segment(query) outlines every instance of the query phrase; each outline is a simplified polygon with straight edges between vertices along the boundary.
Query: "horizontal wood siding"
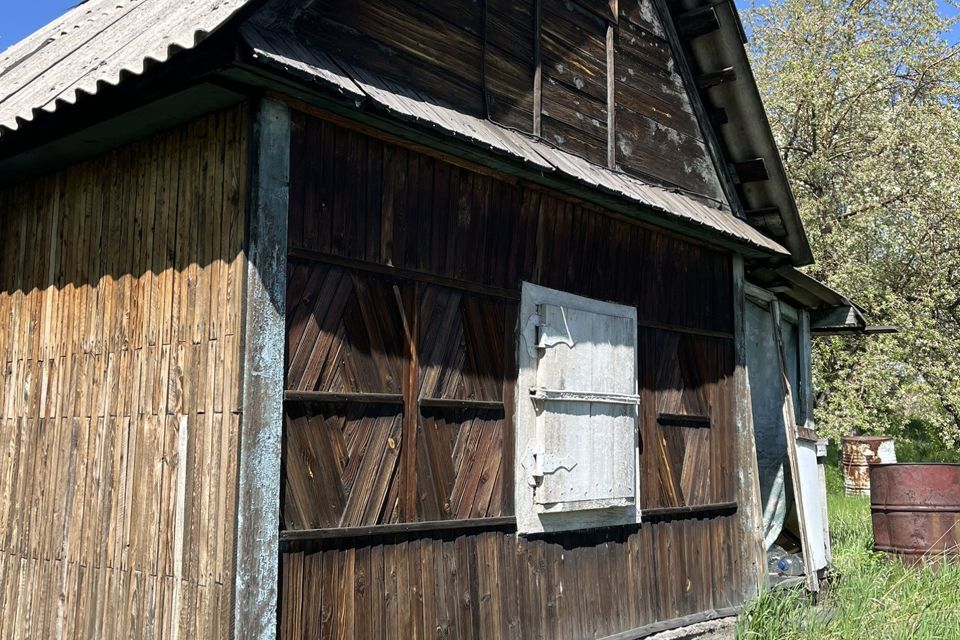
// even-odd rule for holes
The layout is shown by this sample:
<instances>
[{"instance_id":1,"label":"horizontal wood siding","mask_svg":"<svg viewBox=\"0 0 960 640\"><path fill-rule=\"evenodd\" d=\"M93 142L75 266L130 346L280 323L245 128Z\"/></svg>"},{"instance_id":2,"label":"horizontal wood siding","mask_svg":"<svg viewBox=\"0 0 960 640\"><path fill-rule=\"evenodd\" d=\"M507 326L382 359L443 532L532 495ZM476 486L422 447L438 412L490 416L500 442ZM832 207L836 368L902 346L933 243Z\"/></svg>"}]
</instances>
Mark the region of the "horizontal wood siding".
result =
<instances>
[{"instance_id":1,"label":"horizontal wood siding","mask_svg":"<svg viewBox=\"0 0 960 640\"><path fill-rule=\"evenodd\" d=\"M652 0L621 2L620 16L614 50L617 164L627 171L652 177L717 201L725 201L716 169L704 141L704 136L691 104L691 88L685 85L678 67L679 61L675 58Z\"/></svg>"},{"instance_id":2,"label":"horizontal wood siding","mask_svg":"<svg viewBox=\"0 0 960 640\"><path fill-rule=\"evenodd\" d=\"M281 637L290 638L343 635L360 637L557 638L595 637L701 611L741 604L740 535L734 467L732 265L730 255L630 222L522 183L455 165L295 111L293 121L288 318L288 388L310 390L287 404L284 529L293 530L426 521L433 531L369 533L363 537L290 542L282 556ZM640 327L638 349L642 403L640 506L650 514L643 525L517 538L513 527L493 519L485 529L472 519L512 514L514 339L520 283L524 281L637 307ZM437 520L452 520L450 531L435 531ZM470 528L456 529L458 519L470 519Z\"/></svg>"},{"instance_id":3,"label":"horizontal wood siding","mask_svg":"<svg viewBox=\"0 0 960 640\"><path fill-rule=\"evenodd\" d=\"M484 73L488 116L495 122L526 132L533 131L533 98L535 51L535 2L516 2L512 0L485 0L487 11L485 28L486 42L484 61Z\"/></svg>"},{"instance_id":4,"label":"horizontal wood siding","mask_svg":"<svg viewBox=\"0 0 960 640\"><path fill-rule=\"evenodd\" d=\"M473 1L450 3L435 3L422 0L395 0L357 3L347 0L317 0L305 11L300 7L293 13L297 18L296 33L308 35L322 49L336 54L340 58L443 101L456 109L477 115L483 115L481 70L483 52L481 3Z\"/></svg>"},{"instance_id":5,"label":"horizontal wood siding","mask_svg":"<svg viewBox=\"0 0 960 640\"><path fill-rule=\"evenodd\" d=\"M540 41L543 70L542 137L557 147L586 158L597 164L605 165L607 158L607 89L606 40L607 20L591 10L607 5L597 0L563 2L547 0L543 2L542 25Z\"/></svg>"},{"instance_id":6,"label":"horizontal wood siding","mask_svg":"<svg viewBox=\"0 0 960 640\"><path fill-rule=\"evenodd\" d=\"M320 0L307 7L290 8L291 0L276 0L255 20L266 29L288 30L335 58L350 74L355 67L389 80L411 96L540 136L551 145L606 167L610 167L720 203L726 200L692 105L694 88L685 85L666 35L664 23L653 0L545 0L522 3L498 0L431 3L420 0L353 2L346 0Z\"/></svg>"},{"instance_id":7,"label":"horizontal wood siding","mask_svg":"<svg viewBox=\"0 0 960 640\"><path fill-rule=\"evenodd\" d=\"M0 191L0 448L0 638L228 638L234 551L239 380L247 128L246 108L223 112L31 182Z\"/></svg>"}]
</instances>

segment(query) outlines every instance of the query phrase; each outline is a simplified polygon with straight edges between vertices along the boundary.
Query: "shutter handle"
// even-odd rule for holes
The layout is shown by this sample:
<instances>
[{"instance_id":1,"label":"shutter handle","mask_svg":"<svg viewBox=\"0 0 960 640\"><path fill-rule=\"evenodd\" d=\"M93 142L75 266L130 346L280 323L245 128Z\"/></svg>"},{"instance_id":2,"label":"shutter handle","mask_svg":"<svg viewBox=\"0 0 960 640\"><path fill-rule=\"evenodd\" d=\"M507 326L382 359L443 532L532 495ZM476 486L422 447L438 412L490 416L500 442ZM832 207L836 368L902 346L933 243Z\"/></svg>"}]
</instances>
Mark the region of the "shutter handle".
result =
<instances>
[{"instance_id":1,"label":"shutter handle","mask_svg":"<svg viewBox=\"0 0 960 640\"><path fill-rule=\"evenodd\" d=\"M525 469L529 486L538 487L545 475L552 474L561 469L571 471L579 464L571 455L560 456L536 451L528 447L521 458L521 466Z\"/></svg>"},{"instance_id":2,"label":"shutter handle","mask_svg":"<svg viewBox=\"0 0 960 640\"><path fill-rule=\"evenodd\" d=\"M572 349L575 344L569 325L567 318L566 307L559 307L560 317L563 323L563 327L555 327L543 321L542 316L539 325L541 329L538 341L537 346L541 348L550 348L560 344L563 344Z\"/></svg>"},{"instance_id":3,"label":"shutter handle","mask_svg":"<svg viewBox=\"0 0 960 640\"><path fill-rule=\"evenodd\" d=\"M532 358L537 358L538 354L537 349L537 329L541 324L541 316L537 313L533 313L527 320L522 331L522 338L526 346L528 355Z\"/></svg>"},{"instance_id":4,"label":"shutter handle","mask_svg":"<svg viewBox=\"0 0 960 640\"><path fill-rule=\"evenodd\" d=\"M527 481L528 485L535 488L539 485L543 475L538 466L538 458L537 453L533 448L528 447L522 456L521 461L521 466L526 470Z\"/></svg>"}]
</instances>

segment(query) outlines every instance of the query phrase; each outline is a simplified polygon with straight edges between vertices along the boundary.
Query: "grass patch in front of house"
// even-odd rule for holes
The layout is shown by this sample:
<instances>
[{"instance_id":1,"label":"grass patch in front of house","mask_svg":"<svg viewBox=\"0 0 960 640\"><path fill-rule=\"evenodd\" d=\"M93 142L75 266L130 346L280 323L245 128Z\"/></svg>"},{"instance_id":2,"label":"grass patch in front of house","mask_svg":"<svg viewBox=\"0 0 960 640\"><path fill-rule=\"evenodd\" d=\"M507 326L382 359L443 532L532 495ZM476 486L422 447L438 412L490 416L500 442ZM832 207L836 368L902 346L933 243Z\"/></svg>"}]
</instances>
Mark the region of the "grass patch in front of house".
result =
<instances>
[{"instance_id":1,"label":"grass patch in front of house","mask_svg":"<svg viewBox=\"0 0 960 640\"><path fill-rule=\"evenodd\" d=\"M951 564L940 567L909 567L885 554L873 552L869 498L843 496L839 469L835 464L828 466L828 503L833 551L834 581L818 607L813 606L810 597L802 591L768 591L749 604L738 622L737 637L747 640L837 639L896 640L960 640L960 564Z\"/></svg>"}]
</instances>

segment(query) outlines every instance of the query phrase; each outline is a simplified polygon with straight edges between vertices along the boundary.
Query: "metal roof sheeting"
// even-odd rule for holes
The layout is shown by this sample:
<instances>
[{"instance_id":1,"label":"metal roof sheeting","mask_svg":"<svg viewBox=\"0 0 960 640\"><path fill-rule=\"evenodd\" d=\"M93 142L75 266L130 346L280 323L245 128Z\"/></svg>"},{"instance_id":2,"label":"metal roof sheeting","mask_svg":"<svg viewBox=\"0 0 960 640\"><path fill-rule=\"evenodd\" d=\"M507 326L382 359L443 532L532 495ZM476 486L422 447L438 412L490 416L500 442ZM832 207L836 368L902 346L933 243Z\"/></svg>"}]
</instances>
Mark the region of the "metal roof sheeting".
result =
<instances>
[{"instance_id":1,"label":"metal roof sheeting","mask_svg":"<svg viewBox=\"0 0 960 640\"><path fill-rule=\"evenodd\" d=\"M0 136L34 119L40 111L53 112L63 105L75 103L81 94L95 94L105 85L117 85L125 75L140 75L150 61L164 62L179 50L191 49L235 14L248 0L88 0L0 54Z\"/></svg>"},{"instance_id":2,"label":"metal roof sheeting","mask_svg":"<svg viewBox=\"0 0 960 640\"><path fill-rule=\"evenodd\" d=\"M265 67L316 83L325 89L385 111L397 118L413 122L523 162L527 167L546 174L559 175L664 213L688 223L696 224L774 254L789 255L787 250L739 218L685 195L597 165L512 129L439 105L436 101L411 89L368 72L296 38L293 34L276 32L247 24L241 28L241 34L251 49L254 60Z\"/></svg>"}]
</instances>

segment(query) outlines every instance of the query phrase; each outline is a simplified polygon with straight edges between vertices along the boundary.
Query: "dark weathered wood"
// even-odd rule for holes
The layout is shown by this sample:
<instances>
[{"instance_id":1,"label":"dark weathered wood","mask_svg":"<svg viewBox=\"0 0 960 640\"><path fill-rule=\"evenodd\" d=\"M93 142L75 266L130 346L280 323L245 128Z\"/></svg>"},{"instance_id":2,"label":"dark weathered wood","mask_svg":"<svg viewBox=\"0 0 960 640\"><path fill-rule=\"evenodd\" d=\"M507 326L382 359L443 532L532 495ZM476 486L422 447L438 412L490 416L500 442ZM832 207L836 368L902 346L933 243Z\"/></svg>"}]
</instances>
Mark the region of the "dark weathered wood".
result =
<instances>
[{"instance_id":1,"label":"dark weathered wood","mask_svg":"<svg viewBox=\"0 0 960 640\"><path fill-rule=\"evenodd\" d=\"M729 577L701 573L725 561L725 546L736 542L722 537L734 516L730 510L709 514L671 515L635 526L523 538L515 535L513 521L472 521L455 530L446 530L443 523L430 523L431 530L411 530L405 526L393 534L387 526L361 531L346 539L337 532L304 532L303 537L285 542L285 564L303 567L302 585L323 584L312 594L301 586L300 622L305 629L313 611L342 611L339 622L352 619L354 625L364 616L379 615L385 629L414 629L436 618L432 626L462 638L503 638L526 637L576 638L661 630L683 623L691 615L706 615L719 609L725 615L734 592ZM341 572L368 554L383 570L379 581L386 604L384 613L361 609L355 595L341 588L327 588L326 576L317 573L313 559L322 555L325 565L329 558ZM323 623L324 633L334 631L334 620ZM603 593L603 585L617 584L615 592ZM723 532L716 539L709 531Z\"/></svg>"},{"instance_id":2,"label":"dark weathered wood","mask_svg":"<svg viewBox=\"0 0 960 640\"><path fill-rule=\"evenodd\" d=\"M715 127L719 126L712 118L721 114L708 112L702 96L697 90L698 86L689 59L689 49L684 49L685 45L680 39L670 13L666 0L652 0L663 18L665 34L676 57L676 65L690 96L691 105L698 122L706 148L718 175L720 186L726 197L726 202L736 216L743 217L742 205L734 183L734 179L726 165L726 157L722 150L717 132Z\"/></svg>"},{"instance_id":3,"label":"dark weathered wood","mask_svg":"<svg viewBox=\"0 0 960 640\"><path fill-rule=\"evenodd\" d=\"M720 26L715 10L712 6L707 6L685 12L677 16L675 20L678 34L682 40L691 40L696 38L716 31Z\"/></svg>"},{"instance_id":4,"label":"dark weathered wood","mask_svg":"<svg viewBox=\"0 0 960 640\"><path fill-rule=\"evenodd\" d=\"M642 512L642 516L646 519L654 519L671 518L679 516L690 516L710 514L729 514L739 510L739 503L734 501L732 502L712 503L708 504L674 507L661 507L645 509Z\"/></svg>"},{"instance_id":5,"label":"dark weathered wood","mask_svg":"<svg viewBox=\"0 0 960 640\"><path fill-rule=\"evenodd\" d=\"M743 258L734 256L732 269L735 343L734 398L735 455L734 460L737 470L738 494L744 506L739 512L739 524L743 549L743 557L740 567L742 597L746 599L754 597L762 588L766 577L765 548L763 538L763 517L761 509L759 477L751 396L747 371L747 345L745 311L746 297L746 287Z\"/></svg>"},{"instance_id":6,"label":"dark weathered wood","mask_svg":"<svg viewBox=\"0 0 960 640\"><path fill-rule=\"evenodd\" d=\"M288 402L311 402L334 403L358 403L381 404L403 404L403 394L362 393L358 392L353 393L341 392L307 391L288 391L284 391L284 400Z\"/></svg>"},{"instance_id":7,"label":"dark weathered wood","mask_svg":"<svg viewBox=\"0 0 960 640\"><path fill-rule=\"evenodd\" d=\"M781 237L786 233L781 213L778 207L770 207L766 208L756 209L744 211L748 220L752 225L765 230L773 234L777 234Z\"/></svg>"},{"instance_id":8,"label":"dark weathered wood","mask_svg":"<svg viewBox=\"0 0 960 640\"><path fill-rule=\"evenodd\" d=\"M543 80L541 43L542 37L542 6L543 0L535 0L535 5L534 14L535 18L534 35L534 58L533 62L534 68L533 97L533 135L538 136L542 136L542 86Z\"/></svg>"},{"instance_id":9,"label":"dark weathered wood","mask_svg":"<svg viewBox=\"0 0 960 640\"><path fill-rule=\"evenodd\" d=\"M698 88L702 90L707 89L722 84L736 81L737 77L736 70L732 67L728 67L715 71L703 73L696 77L696 83Z\"/></svg>"},{"instance_id":10,"label":"dark weathered wood","mask_svg":"<svg viewBox=\"0 0 960 640\"><path fill-rule=\"evenodd\" d=\"M733 171L740 183L747 183L769 180L769 175L764 158L752 158L754 159L745 160L733 163Z\"/></svg>"},{"instance_id":11,"label":"dark weathered wood","mask_svg":"<svg viewBox=\"0 0 960 640\"><path fill-rule=\"evenodd\" d=\"M543 113L541 136L555 146L586 158L600 165L607 165L608 129L608 92L606 50L608 24L585 6L572 2L568 3L544 3L541 13L540 48L542 73Z\"/></svg>"},{"instance_id":12,"label":"dark weathered wood","mask_svg":"<svg viewBox=\"0 0 960 640\"><path fill-rule=\"evenodd\" d=\"M693 428L709 428L710 424L710 418L706 416L684 415L661 413L657 416L658 423L663 426L673 426Z\"/></svg>"},{"instance_id":13,"label":"dark weathered wood","mask_svg":"<svg viewBox=\"0 0 960 640\"><path fill-rule=\"evenodd\" d=\"M291 257L340 266L361 271L393 276L409 280L433 284L511 300L519 300L519 295L516 291L481 285L471 281L441 276L436 274L413 271L406 269L381 265L376 263L355 260L331 254L299 248L293 249L288 253Z\"/></svg>"},{"instance_id":14,"label":"dark weathered wood","mask_svg":"<svg viewBox=\"0 0 960 640\"><path fill-rule=\"evenodd\" d=\"M606 71L607 95L607 167L615 170L617 153L616 146L616 122L615 118L616 110L615 104L616 94L615 49L615 27L612 23L607 25L606 34ZM614 18L619 13L614 11Z\"/></svg>"},{"instance_id":15,"label":"dark weathered wood","mask_svg":"<svg viewBox=\"0 0 960 640\"><path fill-rule=\"evenodd\" d=\"M652 329L659 329L678 333L682 333L707 337L727 339L733 339L733 333L726 331L720 331L683 327L672 324L642 320L638 322L638 327L642 327Z\"/></svg>"},{"instance_id":16,"label":"dark weathered wood","mask_svg":"<svg viewBox=\"0 0 960 640\"><path fill-rule=\"evenodd\" d=\"M534 131L535 46L536 35L535 8L532 3L518 3L505 0L487 0L484 4L484 71L483 79L489 116L494 121L525 132Z\"/></svg>"},{"instance_id":17,"label":"dark weathered wood","mask_svg":"<svg viewBox=\"0 0 960 640\"><path fill-rule=\"evenodd\" d=\"M460 399L456 398L419 398L419 405L422 407L464 409L470 408L475 409L503 409L504 402L500 400Z\"/></svg>"},{"instance_id":18,"label":"dark weathered wood","mask_svg":"<svg viewBox=\"0 0 960 640\"><path fill-rule=\"evenodd\" d=\"M708 120L716 127L718 127L729 123L729 116L725 108L712 108L707 110Z\"/></svg>"},{"instance_id":19,"label":"dark weathered wood","mask_svg":"<svg viewBox=\"0 0 960 640\"><path fill-rule=\"evenodd\" d=\"M458 529L289 542L284 555L300 555L304 568L318 552L335 563L329 580L339 585L344 571L355 577L369 559L381 563L384 609L369 624L402 632L448 628L457 637L598 637L740 601L740 494L734 465L734 359L733 272L729 255L607 215L603 210L433 157L427 161L408 148L348 135L340 154L324 151L295 172L301 181L316 180L328 158L343 165L343 172L364 175L358 158L377 156L385 170L369 186L377 191L345 185L333 192L334 207L291 213L303 229L337 219L337 206L354 211L357 219L343 223L345 240L360 229L389 242L390 256L365 252L362 260L350 249L357 241L291 236L289 300L300 310L289 321L290 343L319 345L296 357L287 386L292 380L308 391L386 393L376 381L386 366L358 366L356 362L383 363L372 338L392 331L356 331L403 308L402 367L409 376L413 354L406 343L415 339L417 383L404 388L403 416L398 407L367 403L288 403L285 537L299 529L344 529L447 521ZM641 525L518 539L510 528L460 529L460 522L505 517L513 512L513 425L517 288L522 280L638 307L641 403ZM290 588L302 594L308 585L321 585L300 610L339 613L319 627L332 633L348 618L353 630L364 624L366 594L327 587L327 573L312 572ZM376 281L400 287L390 300L372 294L365 298L365 315L347 313L358 282L373 292ZM709 426L664 426L657 422L658 413L709 419ZM625 585L614 597L600 598L601 584ZM304 115L301 129L308 137L319 122ZM350 505L367 504L359 522ZM337 380L351 380L351 387L330 387Z\"/></svg>"},{"instance_id":20,"label":"dark weathered wood","mask_svg":"<svg viewBox=\"0 0 960 640\"><path fill-rule=\"evenodd\" d=\"M342 527L319 529L288 530L280 532L281 543L288 543L382 536L394 536L398 534L405 534L435 532L456 532L489 529L515 529L516 519L512 517L498 517L400 523L358 527Z\"/></svg>"}]
</instances>

